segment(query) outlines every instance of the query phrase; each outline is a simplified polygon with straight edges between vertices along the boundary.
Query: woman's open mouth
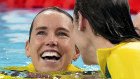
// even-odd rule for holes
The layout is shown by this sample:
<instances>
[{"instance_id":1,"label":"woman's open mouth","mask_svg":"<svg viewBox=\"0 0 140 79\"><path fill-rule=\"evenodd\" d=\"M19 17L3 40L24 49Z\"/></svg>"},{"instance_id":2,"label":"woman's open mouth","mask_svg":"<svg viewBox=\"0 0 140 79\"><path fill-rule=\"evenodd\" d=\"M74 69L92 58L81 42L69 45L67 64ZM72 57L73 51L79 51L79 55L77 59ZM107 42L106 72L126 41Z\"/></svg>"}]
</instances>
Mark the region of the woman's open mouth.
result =
<instances>
[{"instance_id":1,"label":"woman's open mouth","mask_svg":"<svg viewBox=\"0 0 140 79\"><path fill-rule=\"evenodd\" d=\"M61 57L61 55L56 52L44 52L41 56L42 59L45 60L54 61L58 61Z\"/></svg>"}]
</instances>

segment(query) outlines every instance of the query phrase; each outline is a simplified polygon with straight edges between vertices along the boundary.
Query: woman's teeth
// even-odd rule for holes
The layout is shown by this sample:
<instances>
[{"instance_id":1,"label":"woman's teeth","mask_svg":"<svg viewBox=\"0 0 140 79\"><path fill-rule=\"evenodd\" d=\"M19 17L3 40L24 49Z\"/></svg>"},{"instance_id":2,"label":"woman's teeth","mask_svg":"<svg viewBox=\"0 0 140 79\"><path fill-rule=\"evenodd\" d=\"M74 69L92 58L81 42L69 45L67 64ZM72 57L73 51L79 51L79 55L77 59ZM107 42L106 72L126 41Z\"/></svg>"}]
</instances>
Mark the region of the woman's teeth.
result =
<instances>
[{"instance_id":1,"label":"woman's teeth","mask_svg":"<svg viewBox=\"0 0 140 79\"><path fill-rule=\"evenodd\" d=\"M41 57L44 59L51 60L59 60L61 56L57 53L55 52L44 52Z\"/></svg>"},{"instance_id":2,"label":"woman's teeth","mask_svg":"<svg viewBox=\"0 0 140 79\"><path fill-rule=\"evenodd\" d=\"M43 53L42 57L51 56L49 57L55 56L56 57L60 57L60 55L58 53L54 52L46 52L44 53Z\"/></svg>"}]
</instances>

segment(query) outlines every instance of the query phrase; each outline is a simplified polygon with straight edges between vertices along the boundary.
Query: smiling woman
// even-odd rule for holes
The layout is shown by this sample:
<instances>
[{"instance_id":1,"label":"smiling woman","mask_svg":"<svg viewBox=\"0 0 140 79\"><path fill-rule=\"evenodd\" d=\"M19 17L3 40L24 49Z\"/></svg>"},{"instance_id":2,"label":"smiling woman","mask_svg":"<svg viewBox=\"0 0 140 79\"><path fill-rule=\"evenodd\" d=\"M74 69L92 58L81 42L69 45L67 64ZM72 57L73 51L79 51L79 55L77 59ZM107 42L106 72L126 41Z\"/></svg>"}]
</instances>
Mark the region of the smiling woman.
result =
<instances>
[{"instance_id":1,"label":"smiling woman","mask_svg":"<svg viewBox=\"0 0 140 79\"><path fill-rule=\"evenodd\" d=\"M7 70L13 69L11 70L26 71L24 70L31 72L41 72L60 71L83 71L83 70L76 67L71 64L73 59L74 60L76 61L80 55L80 53L78 49L76 47L72 39L71 38L73 26L72 22L73 20L71 16L66 12L56 7L49 7L51 8L47 8L39 12L34 19L31 26L30 30L29 39L26 43L25 49L26 51L26 55L27 57L31 57L32 62L29 66L25 67L11 67L13 68L8 67L4 67L4 69L9 69Z\"/></svg>"},{"instance_id":2,"label":"smiling woman","mask_svg":"<svg viewBox=\"0 0 140 79\"><path fill-rule=\"evenodd\" d=\"M26 48L25 46L27 58L28 57L31 57L32 61L36 71L40 72L57 71L67 71L68 67L73 65L70 65L72 61L72 60L76 60L79 56L80 54L78 50L78 49L75 48L75 45L72 39L71 38L72 33L71 33L73 28L72 21L73 20L71 16L66 12L56 7L51 7L46 9L45 9L38 13L34 20L33 20L30 32L29 41L26 42ZM80 71L80 69L76 69L79 71ZM74 70L69 70L72 71L76 71Z\"/></svg>"}]
</instances>

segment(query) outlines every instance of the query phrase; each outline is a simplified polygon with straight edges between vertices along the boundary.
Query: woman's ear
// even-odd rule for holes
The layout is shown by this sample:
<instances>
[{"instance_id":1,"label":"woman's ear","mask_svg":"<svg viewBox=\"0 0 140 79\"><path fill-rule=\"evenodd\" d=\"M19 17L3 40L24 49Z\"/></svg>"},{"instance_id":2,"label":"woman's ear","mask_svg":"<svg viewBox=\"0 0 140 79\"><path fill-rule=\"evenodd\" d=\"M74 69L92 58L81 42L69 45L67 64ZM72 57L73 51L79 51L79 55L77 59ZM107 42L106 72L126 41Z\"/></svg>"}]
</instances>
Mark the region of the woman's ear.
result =
<instances>
[{"instance_id":1,"label":"woman's ear","mask_svg":"<svg viewBox=\"0 0 140 79\"><path fill-rule=\"evenodd\" d=\"M26 41L25 49L26 55L29 59L30 55L29 49L30 51L29 45L29 41L30 40Z\"/></svg>"},{"instance_id":2,"label":"woman's ear","mask_svg":"<svg viewBox=\"0 0 140 79\"><path fill-rule=\"evenodd\" d=\"M79 19L79 23L78 30L81 31L85 31L86 27L86 20L85 22L86 18L85 19L79 11L78 10Z\"/></svg>"},{"instance_id":3,"label":"woman's ear","mask_svg":"<svg viewBox=\"0 0 140 79\"><path fill-rule=\"evenodd\" d=\"M79 58L80 54L80 52L77 46L75 46L76 48L76 53L73 58L74 62L75 61Z\"/></svg>"}]
</instances>

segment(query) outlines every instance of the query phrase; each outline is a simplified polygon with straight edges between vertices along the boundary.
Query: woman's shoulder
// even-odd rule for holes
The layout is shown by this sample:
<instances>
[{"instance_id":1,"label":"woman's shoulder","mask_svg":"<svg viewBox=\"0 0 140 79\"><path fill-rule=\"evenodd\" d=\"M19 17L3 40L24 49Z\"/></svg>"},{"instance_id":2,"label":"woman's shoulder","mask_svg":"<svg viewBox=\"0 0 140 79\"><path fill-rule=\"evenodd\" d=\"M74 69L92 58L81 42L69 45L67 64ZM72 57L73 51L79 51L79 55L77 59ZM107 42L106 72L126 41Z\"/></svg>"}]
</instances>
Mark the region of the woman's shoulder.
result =
<instances>
[{"instance_id":1,"label":"woman's shoulder","mask_svg":"<svg viewBox=\"0 0 140 79\"><path fill-rule=\"evenodd\" d=\"M112 78L116 78L120 79L121 78L126 79L130 78L129 79L135 78L134 77L138 79L140 78L139 74L140 72L140 62L139 64L140 60L140 42L129 42L127 43L126 43L113 50L107 60L109 61L107 61L108 69L109 69L111 74L112 74Z\"/></svg>"},{"instance_id":2,"label":"woman's shoulder","mask_svg":"<svg viewBox=\"0 0 140 79\"><path fill-rule=\"evenodd\" d=\"M111 51L114 53L127 53L127 54L131 53L135 54L133 53L139 53L140 55L140 42L129 42L125 43L122 43L118 45L118 47ZM120 46L119 47L119 45L120 45Z\"/></svg>"},{"instance_id":3,"label":"woman's shoulder","mask_svg":"<svg viewBox=\"0 0 140 79\"><path fill-rule=\"evenodd\" d=\"M115 61L115 63L120 64L125 64L125 66L129 65L130 67L131 65L128 64L134 64L140 66L139 61L140 63L140 42L130 42L128 43L127 43L113 50L108 58L108 60L112 62L113 61Z\"/></svg>"}]
</instances>

